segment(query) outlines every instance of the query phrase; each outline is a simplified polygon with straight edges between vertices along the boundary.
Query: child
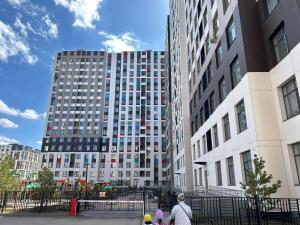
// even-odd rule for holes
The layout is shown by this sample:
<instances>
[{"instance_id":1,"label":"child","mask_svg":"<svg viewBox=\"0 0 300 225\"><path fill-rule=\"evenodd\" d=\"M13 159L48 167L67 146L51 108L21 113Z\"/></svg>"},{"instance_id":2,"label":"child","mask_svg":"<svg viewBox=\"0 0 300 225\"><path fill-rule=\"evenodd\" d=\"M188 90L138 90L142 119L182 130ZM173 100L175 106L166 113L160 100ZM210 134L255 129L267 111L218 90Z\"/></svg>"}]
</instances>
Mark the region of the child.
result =
<instances>
[{"instance_id":1,"label":"child","mask_svg":"<svg viewBox=\"0 0 300 225\"><path fill-rule=\"evenodd\" d=\"M157 211L156 212L156 221L157 221L156 225L165 225L163 222L163 218L164 216L163 211L162 211L160 206L159 206Z\"/></svg>"},{"instance_id":2,"label":"child","mask_svg":"<svg viewBox=\"0 0 300 225\"><path fill-rule=\"evenodd\" d=\"M153 225L151 215L149 214L145 214L144 217L144 224L147 225Z\"/></svg>"}]
</instances>

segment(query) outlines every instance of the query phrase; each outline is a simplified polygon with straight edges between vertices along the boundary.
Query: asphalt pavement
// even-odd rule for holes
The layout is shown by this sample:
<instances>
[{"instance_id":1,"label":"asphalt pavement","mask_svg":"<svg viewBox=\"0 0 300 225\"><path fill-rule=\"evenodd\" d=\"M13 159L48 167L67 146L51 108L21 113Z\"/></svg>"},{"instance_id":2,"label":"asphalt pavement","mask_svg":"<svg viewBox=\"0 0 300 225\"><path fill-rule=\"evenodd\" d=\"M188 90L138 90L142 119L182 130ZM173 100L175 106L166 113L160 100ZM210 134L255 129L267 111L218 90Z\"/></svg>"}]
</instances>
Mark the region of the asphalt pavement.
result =
<instances>
[{"instance_id":1,"label":"asphalt pavement","mask_svg":"<svg viewBox=\"0 0 300 225\"><path fill-rule=\"evenodd\" d=\"M67 216L51 216L36 215L32 216L0 216L0 224L3 225L140 225L142 220L141 218L137 217L119 218L121 217L112 218L108 218L103 216L93 217L82 216L74 218Z\"/></svg>"}]
</instances>

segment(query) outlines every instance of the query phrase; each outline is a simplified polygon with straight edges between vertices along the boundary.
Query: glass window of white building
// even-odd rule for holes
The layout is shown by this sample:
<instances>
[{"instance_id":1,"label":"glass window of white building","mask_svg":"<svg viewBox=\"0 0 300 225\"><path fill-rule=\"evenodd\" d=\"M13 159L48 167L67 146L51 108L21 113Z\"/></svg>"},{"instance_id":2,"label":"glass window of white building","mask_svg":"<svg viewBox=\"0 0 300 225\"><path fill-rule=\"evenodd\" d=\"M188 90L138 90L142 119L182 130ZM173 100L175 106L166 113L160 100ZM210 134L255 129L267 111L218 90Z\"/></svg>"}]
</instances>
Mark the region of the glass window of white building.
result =
<instances>
[{"instance_id":1,"label":"glass window of white building","mask_svg":"<svg viewBox=\"0 0 300 225\"><path fill-rule=\"evenodd\" d=\"M236 108L238 127L238 132L241 132L247 129L247 121L245 109L244 102L244 100L240 101L236 106Z\"/></svg>"},{"instance_id":2,"label":"glass window of white building","mask_svg":"<svg viewBox=\"0 0 300 225\"><path fill-rule=\"evenodd\" d=\"M286 114L287 119L289 119L300 113L300 103L298 90L295 77L293 79L288 82L282 86L282 91L285 108Z\"/></svg>"},{"instance_id":3,"label":"glass window of white building","mask_svg":"<svg viewBox=\"0 0 300 225\"><path fill-rule=\"evenodd\" d=\"M228 159L227 157L227 164L228 180L228 186L234 186L236 185L235 178L234 166L233 157L229 157Z\"/></svg>"}]
</instances>

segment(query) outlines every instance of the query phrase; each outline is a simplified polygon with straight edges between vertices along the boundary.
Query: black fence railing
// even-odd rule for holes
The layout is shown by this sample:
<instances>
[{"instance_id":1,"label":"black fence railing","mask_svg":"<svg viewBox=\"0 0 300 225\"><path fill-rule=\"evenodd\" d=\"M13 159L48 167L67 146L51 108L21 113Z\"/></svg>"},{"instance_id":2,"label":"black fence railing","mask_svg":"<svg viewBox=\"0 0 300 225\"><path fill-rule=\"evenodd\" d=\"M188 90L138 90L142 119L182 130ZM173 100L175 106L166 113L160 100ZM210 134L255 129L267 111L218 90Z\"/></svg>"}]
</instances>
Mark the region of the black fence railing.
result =
<instances>
[{"instance_id":1,"label":"black fence railing","mask_svg":"<svg viewBox=\"0 0 300 225\"><path fill-rule=\"evenodd\" d=\"M0 214L3 214L5 205L6 198L5 200L6 197L5 192L0 192Z\"/></svg>"},{"instance_id":2,"label":"black fence railing","mask_svg":"<svg viewBox=\"0 0 300 225\"><path fill-rule=\"evenodd\" d=\"M143 212L144 210L144 201L142 200L78 200L78 209L77 213L78 213L82 211L130 211L138 211Z\"/></svg>"},{"instance_id":3,"label":"black fence railing","mask_svg":"<svg viewBox=\"0 0 300 225\"><path fill-rule=\"evenodd\" d=\"M125 188L103 191L90 190L88 193L66 192L45 192L41 191L11 192L0 193L0 212L13 211L32 211L36 212L55 211L70 211L71 199L75 197L78 199L78 212L85 211L119 212L123 211L130 212L134 212L140 216L145 212L156 211L159 204L164 211L170 211L177 202L176 197L177 193L173 190L160 188L149 189L143 188ZM185 202L190 206L193 212L192 224L195 225L295 225L300 225L300 199L288 198L269 198L265 199L255 198L220 196L202 196L189 191L185 193L186 198Z\"/></svg>"},{"instance_id":4,"label":"black fence railing","mask_svg":"<svg viewBox=\"0 0 300 225\"><path fill-rule=\"evenodd\" d=\"M3 213L7 211L19 211L17 212L24 211L39 212L52 211L70 211L70 204L72 197L76 197L77 192L72 192L38 191L18 191L16 192L4 192L0 193L0 213Z\"/></svg>"},{"instance_id":5,"label":"black fence railing","mask_svg":"<svg viewBox=\"0 0 300 225\"><path fill-rule=\"evenodd\" d=\"M300 207L299 209L300 199L271 198L265 199L238 197L202 197L186 194L186 198L185 203L191 207L193 214L192 225L208 224L215 225L300 225ZM167 209L171 210L173 206L177 204L175 193L169 193L169 201Z\"/></svg>"},{"instance_id":6,"label":"black fence railing","mask_svg":"<svg viewBox=\"0 0 300 225\"><path fill-rule=\"evenodd\" d=\"M125 188L127 189L119 189L108 191L104 191L96 192L92 191L87 193L83 193L79 196L78 200L77 209L77 214L88 211L121 212L121 211L125 213L132 212L137 213L140 217L145 211L145 192L139 189Z\"/></svg>"}]
</instances>

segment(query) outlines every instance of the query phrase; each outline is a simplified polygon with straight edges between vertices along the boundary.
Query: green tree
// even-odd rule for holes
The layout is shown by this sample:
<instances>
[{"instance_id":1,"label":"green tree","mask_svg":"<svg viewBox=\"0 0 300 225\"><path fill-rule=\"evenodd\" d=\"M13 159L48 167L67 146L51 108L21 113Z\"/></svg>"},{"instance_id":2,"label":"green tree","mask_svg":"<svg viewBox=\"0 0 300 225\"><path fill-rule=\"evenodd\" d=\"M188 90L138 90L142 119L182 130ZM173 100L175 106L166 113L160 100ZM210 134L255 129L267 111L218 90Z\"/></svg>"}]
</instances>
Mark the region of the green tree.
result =
<instances>
[{"instance_id":1,"label":"green tree","mask_svg":"<svg viewBox=\"0 0 300 225\"><path fill-rule=\"evenodd\" d=\"M13 158L9 155L4 155L0 156L0 191L15 190L17 187L17 182L16 173L14 169L14 163L15 165Z\"/></svg>"},{"instance_id":2,"label":"green tree","mask_svg":"<svg viewBox=\"0 0 300 225\"><path fill-rule=\"evenodd\" d=\"M246 183L240 183L242 187L243 190L245 190L245 196L251 198L258 198L263 199L271 197L269 196L276 193L281 186L281 181L279 180L278 179L276 183L271 184L273 177L273 175L268 173L264 170L265 166L265 161L260 157L259 159L257 155L254 155L254 161L253 159L254 166L254 170L250 171L246 171Z\"/></svg>"},{"instance_id":3,"label":"green tree","mask_svg":"<svg viewBox=\"0 0 300 225\"><path fill-rule=\"evenodd\" d=\"M46 167L43 167L41 171L38 172L38 177L37 182L39 183L40 187L40 189L44 191L53 190L55 187L55 182L53 177L53 173Z\"/></svg>"}]
</instances>

